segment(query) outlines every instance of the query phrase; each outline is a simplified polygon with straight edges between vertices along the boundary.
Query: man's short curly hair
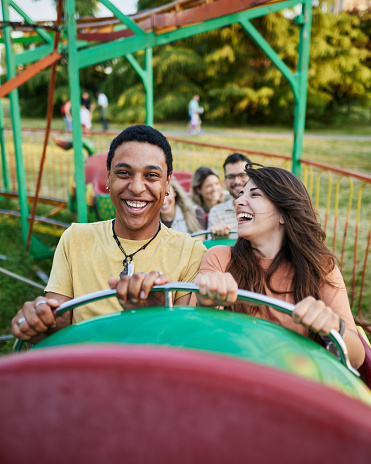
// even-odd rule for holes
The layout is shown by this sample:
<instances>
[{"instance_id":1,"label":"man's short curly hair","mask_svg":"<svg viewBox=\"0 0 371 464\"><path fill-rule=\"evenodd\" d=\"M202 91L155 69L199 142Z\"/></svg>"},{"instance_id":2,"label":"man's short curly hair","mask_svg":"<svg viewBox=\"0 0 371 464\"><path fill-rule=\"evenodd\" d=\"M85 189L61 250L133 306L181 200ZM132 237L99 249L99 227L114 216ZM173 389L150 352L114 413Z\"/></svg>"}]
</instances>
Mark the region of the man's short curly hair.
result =
<instances>
[{"instance_id":1,"label":"man's short curly hair","mask_svg":"<svg viewBox=\"0 0 371 464\"><path fill-rule=\"evenodd\" d=\"M157 130L147 125L136 125L125 128L111 143L107 158L107 169L110 170L113 157L117 148L126 142L132 142L147 143L159 147L164 153L167 169L167 177L173 170L173 158L170 145L165 136Z\"/></svg>"}]
</instances>

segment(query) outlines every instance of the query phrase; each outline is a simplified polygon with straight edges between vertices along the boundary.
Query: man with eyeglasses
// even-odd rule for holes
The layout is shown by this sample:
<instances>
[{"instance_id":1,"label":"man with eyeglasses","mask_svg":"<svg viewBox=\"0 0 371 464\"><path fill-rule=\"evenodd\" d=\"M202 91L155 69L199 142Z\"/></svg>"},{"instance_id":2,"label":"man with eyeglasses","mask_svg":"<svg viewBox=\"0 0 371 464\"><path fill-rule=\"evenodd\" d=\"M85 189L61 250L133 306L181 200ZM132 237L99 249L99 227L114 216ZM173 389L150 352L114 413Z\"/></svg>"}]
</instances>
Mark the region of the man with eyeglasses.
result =
<instances>
[{"instance_id":1,"label":"man with eyeglasses","mask_svg":"<svg viewBox=\"0 0 371 464\"><path fill-rule=\"evenodd\" d=\"M208 226L211 232L216 236L220 238L221 237L237 238L237 234L228 232L232 230L236 230L238 225L234 206L234 200L238 197L239 193L245 185L247 181L247 175L245 172L245 166L251 162L245 155L235 152L227 157L223 165L225 177L225 185L231 196L223 203L218 204L210 209L208 221Z\"/></svg>"}]
</instances>

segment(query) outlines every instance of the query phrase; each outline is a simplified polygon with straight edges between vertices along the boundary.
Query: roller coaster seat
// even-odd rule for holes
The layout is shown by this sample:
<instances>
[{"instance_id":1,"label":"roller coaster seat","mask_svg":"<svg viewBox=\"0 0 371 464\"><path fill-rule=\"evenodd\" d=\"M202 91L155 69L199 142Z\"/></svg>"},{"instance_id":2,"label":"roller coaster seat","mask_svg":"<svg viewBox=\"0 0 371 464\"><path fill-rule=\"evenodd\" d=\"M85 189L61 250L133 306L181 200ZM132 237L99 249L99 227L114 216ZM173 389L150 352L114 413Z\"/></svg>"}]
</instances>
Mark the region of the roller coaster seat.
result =
<instances>
[{"instance_id":1,"label":"roller coaster seat","mask_svg":"<svg viewBox=\"0 0 371 464\"><path fill-rule=\"evenodd\" d=\"M101 153L90 156L86 161L84 170L85 174L85 185L93 181L93 180L102 169L106 170L107 153Z\"/></svg>"},{"instance_id":2,"label":"roller coaster seat","mask_svg":"<svg viewBox=\"0 0 371 464\"><path fill-rule=\"evenodd\" d=\"M96 464L103 462L213 463L217 464L249 462L260 464L283 462L287 464L323 462L325 456L338 464L353 462L368 462L370 450L369 438L371 433L370 412L367 406L339 392L280 371L235 359L187 350L172 350L154 347L87 346L71 348L55 348L8 358L0 364L0 394L8 400L0 402L0 444L2 464L26 462L43 464L73 462Z\"/></svg>"},{"instance_id":3,"label":"roller coaster seat","mask_svg":"<svg viewBox=\"0 0 371 464\"><path fill-rule=\"evenodd\" d=\"M187 193L190 193L193 174L189 172L181 171L174 171L173 174L174 177L179 183Z\"/></svg>"}]
</instances>

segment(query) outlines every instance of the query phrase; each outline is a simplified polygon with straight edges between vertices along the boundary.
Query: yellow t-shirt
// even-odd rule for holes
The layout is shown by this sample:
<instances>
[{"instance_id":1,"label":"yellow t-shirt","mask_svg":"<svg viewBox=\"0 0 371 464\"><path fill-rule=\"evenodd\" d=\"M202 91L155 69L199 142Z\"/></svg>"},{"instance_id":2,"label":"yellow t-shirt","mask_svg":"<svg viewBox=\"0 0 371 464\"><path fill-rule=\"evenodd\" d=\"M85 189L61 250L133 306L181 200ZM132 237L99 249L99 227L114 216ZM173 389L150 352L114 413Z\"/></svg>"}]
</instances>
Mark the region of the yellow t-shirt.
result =
<instances>
[{"instance_id":1,"label":"yellow t-shirt","mask_svg":"<svg viewBox=\"0 0 371 464\"><path fill-rule=\"evenodd\" d=\"M123 261L124 257L113 237L112 230L112 220L87 224L72 224L63 234L55 252L50 278L45 290L47 292L53 292L73 298L108 288L108 278L113 276L118 277L123 268ZM173 281L192 282L197 274L203 256L206 250L202 242L193 238L188 234L172 230L163 225L159 233L146 249L138 252L133 258L134 266L134 272L158 270L162 273L170 275ZM110 298L86 305L75 309L73 313L73 323L122 310L116 298ZM121 244L127 255L132 254L149 240L142 240L138 241L119 239ZM176 294L175 299L187 293Z\"/></svg>"}]
</instances>

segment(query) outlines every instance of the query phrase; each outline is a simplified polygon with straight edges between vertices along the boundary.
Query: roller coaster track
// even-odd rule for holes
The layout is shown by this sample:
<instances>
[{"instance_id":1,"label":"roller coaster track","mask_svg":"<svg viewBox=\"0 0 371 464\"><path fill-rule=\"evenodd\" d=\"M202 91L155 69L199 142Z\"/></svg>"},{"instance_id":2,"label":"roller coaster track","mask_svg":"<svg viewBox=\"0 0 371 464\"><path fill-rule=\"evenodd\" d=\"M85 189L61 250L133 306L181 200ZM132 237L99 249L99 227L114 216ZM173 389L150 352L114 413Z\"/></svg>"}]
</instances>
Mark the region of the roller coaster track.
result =
<instances>
[{"instance_id":1,"label":"roller coaster track","mask_svg":"<svg viewBox=\"0 0 371 464\"><path fill-rule=\"evenodd\" d=\"M267 6L277 3L285 3L285 0L178 0L162 6L126 16L132 21L144 32L154 31L157 35L206 21L260 7ZM111 16L109 17L83 17L77 19L77 35L80 40L104 42L110 41L135 35L130 27L122 30L115 30L122 22L118 17ZM57 26L53 21L29 23L11 22L13 30L25 32L29 36L37 35L36 29L41 28L50 32L55 31ZM61 26L62 30L64 26L63 20ZM0 25L4 25L3 21Z\"/></svg>"},{"instance_id":2,"label":"roller coaster track","mask_svg":"<svg viewBox=\"0 0 371 464\"><path fill-rule=\"evenodd\" d=\"M143 12L139 12L129 17L145 32L154 31L157 35L213 19L237 13L258 7L266 6L275 3L282 3L282 0L179 0L169 4ZM113 26L118 24L118 20L111 20L113 24L109 24L109 20L107 17L105 23L98 20L96 24L87 21L79 23L78 28L82 31L77 33L80 40L105 42L121 38L129 37L134 35L133 31L129 29L125 29L120 31L113 31ZM106 30L111 26L111 31ZM83 29L88 30L83 32Z\"/></svg>"}]
</instances>

